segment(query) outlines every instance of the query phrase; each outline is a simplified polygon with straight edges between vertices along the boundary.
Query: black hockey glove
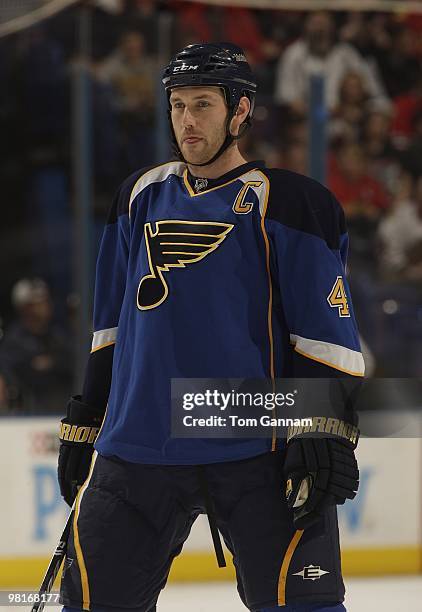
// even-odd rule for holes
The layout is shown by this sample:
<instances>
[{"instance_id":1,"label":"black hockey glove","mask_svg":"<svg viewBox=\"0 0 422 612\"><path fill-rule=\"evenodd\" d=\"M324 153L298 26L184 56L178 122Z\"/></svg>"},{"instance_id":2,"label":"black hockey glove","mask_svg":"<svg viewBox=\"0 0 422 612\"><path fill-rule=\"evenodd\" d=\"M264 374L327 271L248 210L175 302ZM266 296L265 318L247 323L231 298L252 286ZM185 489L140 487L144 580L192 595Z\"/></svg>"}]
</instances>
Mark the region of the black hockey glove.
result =
<instances>
[{"instance_id":1,"label":"black hockey glove","mask_svg":"<svg viewBox=\"0 0 422 612\"><path fill-rule=\"evenodd\" d=\"M286 479L286 495L288 507L293 510L294 524L297 529L306 529L320 520L328 506L342 504L348 499L353 499L358 489L359 481L359 471L354 452L357 445L359 430L354 426L336 419L326 419L322 417L314 417L314 426L310 428L293 428L289 431L284 466L284 472ZM323 433L325 429L331 433Z\"/></svg>"},{"instance_id":2,"label":"black hockey glove","mask_svg":"<svg viewBox=\"0 0 422 612\"><path fill-rule=\"evenodd\" d=\"M79 488L87 478L94 448L93 446L98 434L104 415L103 413L81 402L81 396L73 396L67 404L67 417L61 420L60 435L60 445L58 463L58 479L61 493L66 503L72 506Z\"/></svg>"}]
</instances>

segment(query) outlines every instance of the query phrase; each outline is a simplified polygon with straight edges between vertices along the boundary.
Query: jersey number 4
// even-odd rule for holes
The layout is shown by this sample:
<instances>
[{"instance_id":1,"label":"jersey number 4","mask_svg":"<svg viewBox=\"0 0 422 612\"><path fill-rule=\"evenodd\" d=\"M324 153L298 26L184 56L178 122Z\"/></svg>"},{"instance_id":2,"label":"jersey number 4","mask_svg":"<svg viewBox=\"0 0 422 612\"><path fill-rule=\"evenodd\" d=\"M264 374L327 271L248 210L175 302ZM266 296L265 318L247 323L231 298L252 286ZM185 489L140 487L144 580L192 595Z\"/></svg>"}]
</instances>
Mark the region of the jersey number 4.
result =
<instances>
[{"instance_id":1,"label":"jersey number 4","mask_svg":"<svg viewBox=\"0 0 422 612\"><path fill-rule=\"evenodd\" d=\"M338 313L340 317L350 317L350 314L347 297L342 276L338 276L328 297L327 296L327 300L330 306L338 309Z\"/></svg>"}]
</instances>

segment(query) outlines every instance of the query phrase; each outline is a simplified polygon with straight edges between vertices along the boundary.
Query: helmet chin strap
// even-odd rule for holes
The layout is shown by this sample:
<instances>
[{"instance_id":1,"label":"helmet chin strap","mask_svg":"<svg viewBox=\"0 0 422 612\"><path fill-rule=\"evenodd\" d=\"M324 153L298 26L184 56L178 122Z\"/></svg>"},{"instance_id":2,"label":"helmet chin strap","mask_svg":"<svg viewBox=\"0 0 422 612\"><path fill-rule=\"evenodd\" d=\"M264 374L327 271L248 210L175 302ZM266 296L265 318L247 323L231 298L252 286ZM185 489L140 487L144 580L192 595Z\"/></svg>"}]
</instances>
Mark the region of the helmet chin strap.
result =
<instances>
[{"instance_id":1,"label":"helmet chin strap","mask_svg":"<svg viewBox=\"0 0 422 612\"><path fill-rule=\"evenodd\" d=\"M232 135L230 131L230 124L232 119L236 113L236 109L233 109L232 113L227 116L225 129L226 133L225 140L217 151L208 161L201 163L197 163L189 162L183 155L177 143L171 119L171 114L169 111L170 118L170 122L172 133L175 151L180 160L192 166L201 167L207 166L215 162L228 148L233 142L241 138L249 126L247 121L240 126L238 135Z\"/></svg>"}]
</instances>

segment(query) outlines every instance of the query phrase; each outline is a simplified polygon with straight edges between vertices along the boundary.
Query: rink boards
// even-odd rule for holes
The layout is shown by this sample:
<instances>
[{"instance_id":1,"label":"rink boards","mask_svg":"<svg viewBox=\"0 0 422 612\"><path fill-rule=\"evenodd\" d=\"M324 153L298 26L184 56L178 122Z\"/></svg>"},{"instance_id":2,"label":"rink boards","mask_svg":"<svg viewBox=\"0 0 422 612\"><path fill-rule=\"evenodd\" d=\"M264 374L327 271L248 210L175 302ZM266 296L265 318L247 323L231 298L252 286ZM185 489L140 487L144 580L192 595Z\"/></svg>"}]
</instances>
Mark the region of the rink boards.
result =
<instances>
[{"instance_id":1,"label":"rink boards","mask_svg":"<svg viewBox=\"0 0 422 612\"><path fill-rule=\"evenodd\" d=\"M371 575L417 573L422 571L422 486L422 444L418 438L362 439L358 451L361 474L361 484L357 499L340 508L339 516L343 553L343 567L346 575ZM7 418L0 421L0 489L2 493L0 529L0 587L33 586L39 583L64 524L68 510L60 496L56 475L58 441L56 418ZM175 561L171 576L173 580L196 580L225 579L234 576L232 564L224 570L218 568L212 550L208 524L202 516L196 523L182 555ZM226 550L226 558L231 557Z\"/></svg>"}]
</instances>

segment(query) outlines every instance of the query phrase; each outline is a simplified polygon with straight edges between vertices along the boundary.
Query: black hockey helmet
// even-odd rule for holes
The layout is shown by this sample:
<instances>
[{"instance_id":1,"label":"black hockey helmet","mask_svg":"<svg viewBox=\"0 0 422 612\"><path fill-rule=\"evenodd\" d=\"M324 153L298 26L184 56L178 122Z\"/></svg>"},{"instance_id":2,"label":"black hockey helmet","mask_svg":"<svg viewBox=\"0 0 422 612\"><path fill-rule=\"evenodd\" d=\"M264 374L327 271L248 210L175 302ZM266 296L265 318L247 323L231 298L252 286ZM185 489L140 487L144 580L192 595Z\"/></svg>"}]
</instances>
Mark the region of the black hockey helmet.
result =
<instances>
[{"instance_id":1,"label":"black hockey helmet","mask_svg":"<svg viewBox=\"0 0 422 612\"><path fill-rule=\"evenodd\" d=\"M214 162L233 141L241 137L250 125L254 108L257 85L253 74L242 49L234 44L222 42L223 43L202 43L189 45L176 55L165 69L162 80L167 94L169 109L169 117L171 130L176 152L181 159L185 161L176 141L172 126L171 119L170 95L173 88L199 86L217 86L223 90L229 112L226 125L226 138L222 146L213 158L201 166ZM229 129L230 121L235 114L242 95L248 97L251 105L249 113L238 136L231 135Z\"/></svg>"}]
</instances>

